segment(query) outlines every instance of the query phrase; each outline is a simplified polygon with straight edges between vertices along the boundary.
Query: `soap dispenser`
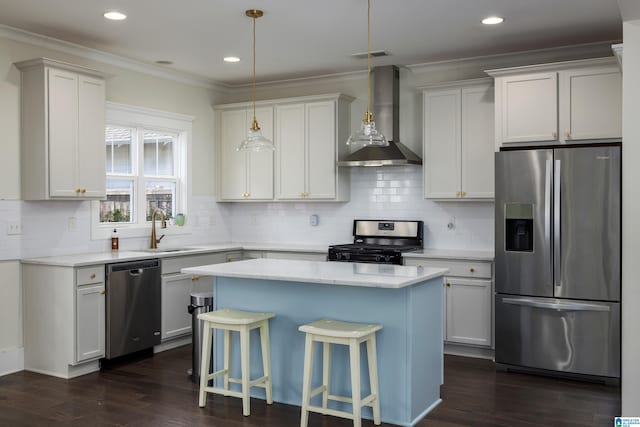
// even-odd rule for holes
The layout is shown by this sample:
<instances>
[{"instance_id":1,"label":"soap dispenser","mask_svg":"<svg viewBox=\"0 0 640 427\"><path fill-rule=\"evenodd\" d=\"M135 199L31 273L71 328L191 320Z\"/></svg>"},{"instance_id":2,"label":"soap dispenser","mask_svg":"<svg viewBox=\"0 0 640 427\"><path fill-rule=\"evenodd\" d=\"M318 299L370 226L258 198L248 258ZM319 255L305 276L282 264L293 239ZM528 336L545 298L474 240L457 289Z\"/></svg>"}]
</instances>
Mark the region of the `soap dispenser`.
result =
<instances>
[{"instance_id":1,"label":"soap dispenser","mask_svg":"<svg viewBox=\"0 0 640 427\"><path fill-rule=\"evenodd\" d=\"M119 238L117 233L117 229L114 228L111 239L111 247L112 251L117 251L119 248Z\"/></svg>"}]
</instances>

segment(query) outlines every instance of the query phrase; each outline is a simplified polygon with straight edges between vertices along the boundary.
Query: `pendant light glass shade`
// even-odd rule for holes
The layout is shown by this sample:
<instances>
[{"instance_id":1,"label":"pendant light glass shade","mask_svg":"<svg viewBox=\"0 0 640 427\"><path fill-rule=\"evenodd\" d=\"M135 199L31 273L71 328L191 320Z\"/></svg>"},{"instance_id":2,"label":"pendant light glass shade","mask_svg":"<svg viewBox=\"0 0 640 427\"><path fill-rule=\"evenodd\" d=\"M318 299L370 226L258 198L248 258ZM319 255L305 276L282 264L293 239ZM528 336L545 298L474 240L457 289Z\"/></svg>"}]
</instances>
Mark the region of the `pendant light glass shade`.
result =
<instances>
[{"instance_id":1,"label":"pendant light glass shade","mask_svg":"<svg viewBox=\"0 0 640 427\"><path fill-rule=\"evenodd\" d=\"M359 130L350 135L345 145L353 147L380 146L388 146L389 144L386 138L380 131L376 129L376 125L371 112L371 67L370 26L370 20L371 0L368 0L367 19L367 67L367 110L365 114Z\"/></svg>"},{"instance_id":2,"label":"pendant light glass shade","mask_svg":"<svg viewBox=\"0 0 640 427\"><path fill-rule=\"evenodd\" d=\"M256 19L263 16L263 11L255 9L250 9L245 12L246 16L253 18L253 116L252 125L248 133L247 138L243 140L237 148L237 151L251 151L255 152L268 151L272 151L276 149L272 141L263 136L256 117L256 33L255 29L256 23Z\"/></svg>"}]
</instances>

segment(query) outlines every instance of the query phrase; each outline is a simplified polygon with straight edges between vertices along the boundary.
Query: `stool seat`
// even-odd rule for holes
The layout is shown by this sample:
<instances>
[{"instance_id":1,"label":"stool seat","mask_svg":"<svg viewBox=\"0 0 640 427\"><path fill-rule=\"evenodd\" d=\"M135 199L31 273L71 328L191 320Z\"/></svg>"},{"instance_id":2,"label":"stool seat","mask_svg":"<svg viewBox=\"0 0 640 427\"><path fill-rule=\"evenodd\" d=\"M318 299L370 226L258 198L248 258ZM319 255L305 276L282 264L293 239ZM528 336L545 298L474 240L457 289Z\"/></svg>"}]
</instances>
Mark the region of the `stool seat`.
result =
<instances>
[{"instance_id":1,"label":"stool seat","mask_svg":"<svg viewBox=\"0 0 640 427\"><path fill-rule=\"evenodd\" d=\"M198 319L209 322L232 325L248 325L254 323L263 321L275 317L275 313L266 313L250 312L225 308L214 311L199 314Z\"/></svg>"},{"instance_id":2,"label":"stool seat","mask_svg":"<svg viewBox=\"0 0 640 427\"><path fill-rule=\"evenodd\" d=\"M346 322L328 319L321 319L308 324L302 325L299 327L299 331L316 335L340 338L362 338L383 328L381 325Z\"/></svg>"}]
</instances>

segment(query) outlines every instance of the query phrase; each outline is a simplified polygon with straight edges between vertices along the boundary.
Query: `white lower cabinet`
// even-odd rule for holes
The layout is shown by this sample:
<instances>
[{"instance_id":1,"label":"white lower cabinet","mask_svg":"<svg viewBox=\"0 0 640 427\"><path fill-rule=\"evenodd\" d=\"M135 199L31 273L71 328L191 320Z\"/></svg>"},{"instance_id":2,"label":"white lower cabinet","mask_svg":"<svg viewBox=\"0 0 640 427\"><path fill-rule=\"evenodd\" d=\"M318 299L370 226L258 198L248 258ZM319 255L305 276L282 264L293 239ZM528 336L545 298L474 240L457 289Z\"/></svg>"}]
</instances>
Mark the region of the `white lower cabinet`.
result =
<instances>
[{"instance_id":1,"label":"white lower cabinet","mask_svg":"<svg viewBox=\"0 0 640 427\"><path fill-rule=\"evenodd\" d=\"M405 265L428 267L445 268L449 269L449 275L444 277L444 335L446 343L490 349L493 345L493 297L492 262L481 260L440 259L426 258L405 258Z\"/></svg>"},{"instance_id":2,"label":"white lower cabinet","mask_svg":"<svg viewBox=\"0 0 640 427\"><path fill-rule=\"evenodd\" d=\"M492 294L491 280L465 279L447 277L445 281L446 287L445 293L446 305L446 341L456 343L484 346L491 346L492 342L491 318Z\"/></svg>"},{"instance_id":3,"label":"white lower cabinet","mask_svg":"<svg viewBox=\"0 0 640 427\"><path fill-rule=\"evenodd\" d=\"M80 362L90 359L102 357L105 355L105 287L103 282L98 284L81 286L76 289L76 361Z\"/></svg>"}]
</instances>

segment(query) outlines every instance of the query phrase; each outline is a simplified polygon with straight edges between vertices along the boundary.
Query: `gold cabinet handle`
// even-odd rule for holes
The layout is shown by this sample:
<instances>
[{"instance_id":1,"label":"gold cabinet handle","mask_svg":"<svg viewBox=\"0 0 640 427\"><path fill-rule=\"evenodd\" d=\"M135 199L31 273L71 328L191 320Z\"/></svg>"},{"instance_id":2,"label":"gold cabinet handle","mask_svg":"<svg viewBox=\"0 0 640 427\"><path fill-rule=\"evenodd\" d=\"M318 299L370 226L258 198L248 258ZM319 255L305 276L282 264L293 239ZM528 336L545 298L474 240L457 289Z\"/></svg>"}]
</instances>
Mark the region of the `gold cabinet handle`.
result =
<instances>
[{"instance_id":1,"label":"gold cabinet handle","mask_svg":"<svg viewBox=\"0 0 640 427\"><path fill-rule=\"evenodd\" d=\"M472 268L470 268L470 272L473 273L475 272L475 270L472 266Z\"/></svg>"},{"instance_id":2,"label":"gold cabinet handle","mask_svg":"<svg viewBox=\"0 0 640 427\"><path fill-rule=\"evenodd\" d=\"M465 197L467 193L463 191L462 193L461 191L461 196Z\"/></svg>"},{"instance_id":3,"label":"gold cabinet handle","mask_svg":"<svg viewBox=\"0 0 640 427\"><path fill-rule=\"evenodd\" d=\"M556 133L555 131L551 133L552 137L555 139L557 138L557 131Z\"/></svg>"},{"instance_id":4,"label":"gold cabinet handle","mask_svg":"<svg viewBox=\"0 0 640 427\"><path fill-rule=\"evenodd\" d=\"M459 190L457 193L456 191L456 196L459 197L461 196L461 192Z\"/></svg>"},{"instance_id":5,"label":"gold cabinet handle","mask_svg":"<svg viewBox=\"0 0 640 427\"><path fill-rule=\"evenodd\" d=\"M87 190L84 188L81 190L81 193L84 193L82 194L86 193Z\"/></svg>"},{"instance_id":6,"label":"gold cabinet handle","mask_svg":"<svg viewBox=\"0 0 640 427\"><path fill-rule=\"evenodd\" d=\"M95 279L96 278L96 274L91 274L90 277L90 279Z\"/></svg>"},{"instance_id":7,"label":"gold cabinet handle","mask_svg":"<svg viewBox=\"0 0 640 427\"><path fill-rule=\"evenodd\" d=\"M81 189L80 188L76 188L75 192L78 193L80 193Z\"/></svg>"},{"instance_id":8,"label":"gold cabinet handle","mask_svg":"<svg viewBox=\"0 0 640 427\"><path fill-rule=\"evenodd\" d=\"M197 281L199 280L201 276L195 275L193 275L191 279L193 281Z\"/></svg>"},{"instance_id":9,"label":"gold cabinet handle","mask_svg":"<svg viewBox=\"0 0 640 427\"><path fill-rule=\"evenodd\" d=\"M568 131L565 132L565 136L567 139L571 138L571 133Z\"/></svg>"},{"instance_id":10,"label":"gold cabinet handle","mask_svg":"<svg viewBox=\"0 0 640 427\"><path fill-rule=\"evenodd\" d=\"M101 291L100 292L101 295L106 295L106 290L103 290Z\"/></svg>"}]
</instances>

